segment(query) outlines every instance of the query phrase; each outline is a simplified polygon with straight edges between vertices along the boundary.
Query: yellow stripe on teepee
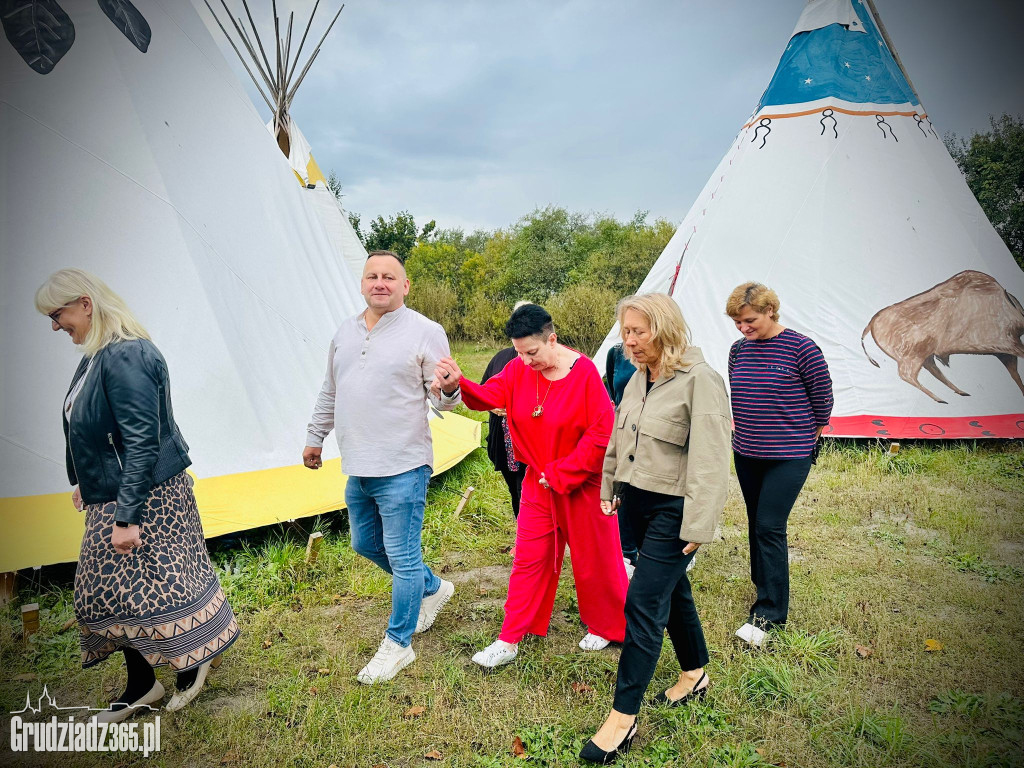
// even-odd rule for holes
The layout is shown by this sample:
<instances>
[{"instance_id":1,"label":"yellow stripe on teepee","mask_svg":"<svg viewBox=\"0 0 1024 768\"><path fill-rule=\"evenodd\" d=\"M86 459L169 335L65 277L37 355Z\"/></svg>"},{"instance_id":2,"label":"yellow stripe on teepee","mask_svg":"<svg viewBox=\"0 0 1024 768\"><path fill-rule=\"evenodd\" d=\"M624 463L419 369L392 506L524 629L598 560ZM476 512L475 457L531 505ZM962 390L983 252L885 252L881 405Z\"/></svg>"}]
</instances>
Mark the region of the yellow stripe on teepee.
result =
<instances>
[{"instance_id":1,"label":"yellow stripe on teepee","mask_svg":"<svg viewBox=\"0 0 1024 768\"><path fill-rule=\"evenodd\" d=\"M327 182L311 151L309 161L307 164L307 173L308 183L314 185L319 182L323 182L326 186Z\"/></svg>"},{"instance_id":2,"label":"yellow stripe on teepee","mask_svg":"<svg viewBox=\"0 0 1024 768\"><path fill-rule=\"evenodd\" d=\"M343 509L346 477L340 472L340 459L333 459L315 472L298 465L199 479L194 488L206 538ZM76 561L85 527L83 514L72 508L70 490L65 493L0 499L0 528L4 533L0 543L0 572L13 571L44 564ZM430 422L433 439L435 475L450 469L480 445L480 423L454 414L446 414L444 420L435 418ZM258 504L241 504L240 499L260 499Z\"/></svg>"}]
</instances>

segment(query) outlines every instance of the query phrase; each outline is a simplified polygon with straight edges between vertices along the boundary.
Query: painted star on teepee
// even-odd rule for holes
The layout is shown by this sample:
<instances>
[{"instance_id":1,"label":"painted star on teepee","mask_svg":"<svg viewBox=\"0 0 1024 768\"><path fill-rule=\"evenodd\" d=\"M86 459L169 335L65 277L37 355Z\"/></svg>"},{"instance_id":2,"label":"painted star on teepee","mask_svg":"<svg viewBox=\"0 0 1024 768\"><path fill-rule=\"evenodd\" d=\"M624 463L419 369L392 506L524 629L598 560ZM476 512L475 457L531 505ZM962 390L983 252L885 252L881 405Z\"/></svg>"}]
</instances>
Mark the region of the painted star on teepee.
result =
<instances>
[{"instance_id":1,"label":"painted star on teepee","mask_svg":"<svg viewBox=\"0 0 1024 768\"><path fill-rule=\"evenodd\" d=\"M865 78L865 80L870 82L871 80L871 79L870 75L866 75Z\"/></svg>"},{"instance_id":2,"label":"painted star on teepee","mask_svg":"<svg viewBox=\"0 0 1024 768\"><path fill-rule=\"evenodd\" d=\"M810 84L812 83L812 79L810 78L806 78L804 81L804 83L809 85Z\"/></svg>"},{"instance_id":3,"label":"painted star on teepee","mask_svg":"<svg viewBox=\"0 0 1024 768\"><path fill-rule=\"evenodd\" d=\"M845 62L844 65L845 68L851 68L851 64L849 62Z\"/></svg>"}]
</instances>

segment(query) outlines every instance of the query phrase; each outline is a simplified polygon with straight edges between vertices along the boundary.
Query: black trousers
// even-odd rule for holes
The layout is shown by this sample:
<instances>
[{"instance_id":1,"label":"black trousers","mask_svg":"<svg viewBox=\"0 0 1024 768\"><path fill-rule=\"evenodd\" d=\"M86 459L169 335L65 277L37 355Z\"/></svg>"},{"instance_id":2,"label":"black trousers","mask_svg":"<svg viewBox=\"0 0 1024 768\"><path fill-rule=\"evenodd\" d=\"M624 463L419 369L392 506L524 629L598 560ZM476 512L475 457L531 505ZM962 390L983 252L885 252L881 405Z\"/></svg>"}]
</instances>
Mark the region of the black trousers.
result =
<instances>
[{"instance_id":1,"label":"black trousers","mask_svg":"<svg viewBox=\"0 0 1024 768\"><path fill-rule=\"evenodd\" d=\"M686 573L686 567L694 554L683 555L684 542L679 537L684 511L682 498L645 491L627 485L622 488L623 506L631 519L633 533L639 548L637 567L629 587L625 606L626 632L618 668L614 708L623 714L636 714L639 710L643 696L654 674L662 647L666 628L682 670L692 670L703 667L709 659L704 636Z\"/></svg>"},{"instance_id":2,"label":"black trousers","mask_svg":"<svg viewBox=\"0 0 1024 768\"><path fill-rule=\"evenodd\" d=\"M789 596L789 568L787 530L788 517L809 473L812 458L775 460L744 457L734 452L735 468L747 510L751 569L751 579L756 589L756 599L750 609L749 623L766 628L784 625L788 619Z\"/></svg>"},{"instance_id":3,"label":"black trousers","mask_svg":"<svg viewBox=\"0 0 1024 768\"><path fill-rule=\"evenodd\" d=\"M515 517L517 518L519 513L522 486L527 466L523 465L521 469L514 471L503 469L499 470L504 478L510 492L512 509Z\"/></svg>"},{"instance_id":4,"label":"black trousers","mask_svg":"<svg viewBox=\"0 0 1024 768\"><path fill-rule=\"evenodd\" d=\"M620 503L619 511L617 515L620 539L623 557L635 566L638 558L638 546L633 531L631 518L629 513L623 505L624 500L617 491L615 495L619 495Z\"/></svg>"}]
</instances>

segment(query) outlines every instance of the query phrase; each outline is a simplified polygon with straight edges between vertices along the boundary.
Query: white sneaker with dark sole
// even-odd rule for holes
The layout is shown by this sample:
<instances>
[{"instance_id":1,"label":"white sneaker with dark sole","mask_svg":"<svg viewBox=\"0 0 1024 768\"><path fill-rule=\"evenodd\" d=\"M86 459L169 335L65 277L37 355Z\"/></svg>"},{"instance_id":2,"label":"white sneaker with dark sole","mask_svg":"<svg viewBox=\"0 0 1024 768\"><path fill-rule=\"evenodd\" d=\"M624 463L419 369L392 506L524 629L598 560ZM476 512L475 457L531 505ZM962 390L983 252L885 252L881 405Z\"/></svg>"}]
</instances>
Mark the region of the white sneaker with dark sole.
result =
<instances>
[{"instance_id":1,"label":"white sneaker with dark sole","mask_svg":"<svg viewBox=\"0 0 1024 768\"><path fill-rule=\"evenodd\" d=\"M582 650L589 651L595 651L605 649L610 643L610 641L593 633L589 632L581 639L578 645Z\"/></svg>"},{"instance_id":2,"label":"white sneaker with dark sole","mask_svg":"<svg viewBox=\"0 0 1024 768\"><path fill-rule=\"evenodd\" d=\"M438 590L432 595L423 597L416 627L413 634L425 632L431 628L441 610L454 594L455 588L453 583L442 579Z\"/></svg>"},{"instance_id":3,"label":"white sneaker with dark sole","mask_svg":"<svg viewBox=\"0 0 1024 768\"><path fill-rule=\"evenodd\" d=\"M356 679L361 684L368 685L391 680L403 669L414 661L416 656L411 646L403 647L385 635L383 640L376 653L369 663L359 672Z\"/></svg>"},{"instance_id":4,"label":"white sneaker with dark sole","mask_svg":"<svg viewBox=\"0 0 1024 768\"><path fill-rule=\"evenodd\" d=\"M487 669L493 669L499 666L509 663L515 659L518 653L518 646L506 643L500 640L499 639L483 650L475 654L472 658L473 662Z\"/></svg>"},{"instance_id":5,"label":"white sneaker with dark sole","mask_svg":"<svg viewBox=\"0 0 1024 768\"><path fill-rule=\"evenodd\" d=\"M746 623L736 631L735 635L751 646L759 648L763 647L766 643L768 639L768 634L763 630L749 623Z\"/></svg>"}]
</instances>

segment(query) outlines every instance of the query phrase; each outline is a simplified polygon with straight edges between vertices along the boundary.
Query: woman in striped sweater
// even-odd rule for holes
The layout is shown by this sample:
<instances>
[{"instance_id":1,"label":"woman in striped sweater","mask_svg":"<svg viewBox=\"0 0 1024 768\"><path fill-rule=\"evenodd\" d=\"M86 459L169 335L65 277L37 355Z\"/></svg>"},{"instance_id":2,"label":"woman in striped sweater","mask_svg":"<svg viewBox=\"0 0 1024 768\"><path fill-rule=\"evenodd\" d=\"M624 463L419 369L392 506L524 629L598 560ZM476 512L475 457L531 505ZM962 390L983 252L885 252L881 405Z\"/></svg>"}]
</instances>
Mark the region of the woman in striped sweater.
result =
<instances>
[{"instance_id":1,"label":"woman in striped sweater","mask_svg":"<svg viewBox=\"0 0 1024 768\"><path fill-rule=\"evenodd\" d=\"M811 339L779 324L779 299L775 292L760 283L750 282L738 286L727 299L726 310L743 337L730 348L728 371L734 427L733 447L735 466L747 510L752 577L757 597L750 610L748 621L735 633L749 644L760 646L766 641L766 630L785 624L788 616L789 586L787 520L812 465L821 433L828 422L833 404L832 385L827 365L819 347Z\"/></svg>"}]
</instances>

